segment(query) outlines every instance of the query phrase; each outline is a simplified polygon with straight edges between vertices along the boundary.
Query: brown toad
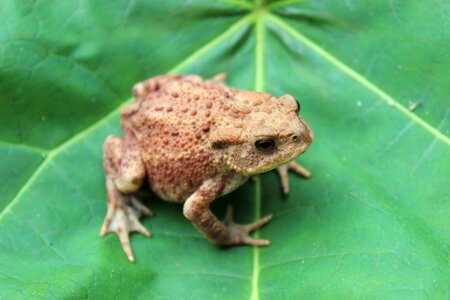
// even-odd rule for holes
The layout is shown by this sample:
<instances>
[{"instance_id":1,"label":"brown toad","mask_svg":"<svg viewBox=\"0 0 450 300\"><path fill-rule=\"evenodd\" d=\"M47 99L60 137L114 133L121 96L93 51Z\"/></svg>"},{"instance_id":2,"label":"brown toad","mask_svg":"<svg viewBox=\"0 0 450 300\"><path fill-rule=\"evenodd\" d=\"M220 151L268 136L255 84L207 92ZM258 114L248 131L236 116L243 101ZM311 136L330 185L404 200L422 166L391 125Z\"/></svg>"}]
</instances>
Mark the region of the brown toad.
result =
<instances>
[{"instance_id":1,"label":"brown toad","mask_svg":"<svg viewBox=\"0 0 450 300\"><path fill-rule=\"evenodd\" d=\"M198 76L165 75L152 78L135 85L133 91L136 101L121 111L121 123L124 133L123 139L111 135L105 140L103 151L103 162L106 176L107 204L108 210L101 232L102 236L115 231L130 262L134 260L129 240L129 232L136 231L151 236L138 220L142 215L152 215L151 211L133 197L132 193L139 189L146 177L153 192L162 199L173 202L184 203L184 214L202 233L211 242L219 246L244 244L257 246L270 245L269 241L250 237L248 233L271 221L271 214L251 224L240 225L233 222L230 208L224 221L219 221L210 211L209 206L215 199L232 191L244 183L250 176L278 168L285 194L289 191L287 172L291 169L306 177L310 176L309 172L292 161L309 148L314 135L304 119L298 116L300 105L291 95L285 95L279 98L266 93L238 90L222 84L224 76L219 75L210 80L205 80Z\"/></svg>"}]
</instances>

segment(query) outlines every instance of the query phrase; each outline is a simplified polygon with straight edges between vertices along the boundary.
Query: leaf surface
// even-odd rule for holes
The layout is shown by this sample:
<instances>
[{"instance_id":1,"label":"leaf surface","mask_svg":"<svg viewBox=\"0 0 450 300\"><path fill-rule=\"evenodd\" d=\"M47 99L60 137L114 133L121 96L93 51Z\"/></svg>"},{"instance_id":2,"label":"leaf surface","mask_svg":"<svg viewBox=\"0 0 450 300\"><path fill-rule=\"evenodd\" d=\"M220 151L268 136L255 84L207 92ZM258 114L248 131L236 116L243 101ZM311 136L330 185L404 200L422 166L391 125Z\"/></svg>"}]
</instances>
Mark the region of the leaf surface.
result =
<instances>
[{"instance_id":1,"label":"leaf surface","mask_svg":"<svg viewBox=\"0 0 450 300\"><path fill-rule=\"evenodd\" d=\"M130 298L263 299L286 298L319 299L326 298L441 299L450 298L449 250L450 246L450 157L448 88L450 84L449 7L445 1L287 1L256 3L234 0L218 1L69 1L58 2L5 0L0 3L0 109L0 298ZM316 138L312 148L298 160L314 173L308 182L292 175L290 197L282 199L276 173L267 173L214 203L213 209L220 218L227 203L234 203L238 220L245 223L272 212L275 220L255 234L273 241L267 248L236 247L222 250L208 243L182 215L182 208L150 196L148 204L158 215L143 222L153 234L151 239L133 234L132 244L138 262L129 264L115 235L101 239L98 235L106 211L101 146L108 134L120 134L119 110L129 97L131 85L143 79L165 73L196 73L208 78L223 71L229 74L228 84L238 88L270 92L278 96L288 92L300 100L304 117L312 125ZM408 108L413 104L421 104L414 111Z\"/></svg>"}]
</instances>

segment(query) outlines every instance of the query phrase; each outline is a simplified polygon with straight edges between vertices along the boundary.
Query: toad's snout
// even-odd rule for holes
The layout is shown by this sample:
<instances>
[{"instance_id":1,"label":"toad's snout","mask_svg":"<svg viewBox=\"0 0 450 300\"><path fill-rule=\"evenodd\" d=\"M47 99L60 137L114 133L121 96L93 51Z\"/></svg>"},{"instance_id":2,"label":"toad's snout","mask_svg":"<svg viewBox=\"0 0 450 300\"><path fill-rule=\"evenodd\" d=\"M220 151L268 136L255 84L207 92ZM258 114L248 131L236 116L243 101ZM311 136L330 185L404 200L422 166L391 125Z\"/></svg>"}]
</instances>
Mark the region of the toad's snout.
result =
<instances>
[{"instance_id":1,"label":"toad's snout","mask_svg":"<svg viewBox=\"0 0 450 300\"><path fill-rule=\"evenodd\" d=\"M302 142L309 145L313 142L314 138L314 135L311 129L309 127L308 129L303 131L301 134Z\"/></svg>"},{"instance_id":2,"label":"toad's snout","mask_svg":"<svg viewBox=\"0 0 450 300\"><path fill-rule=\"evenodd\" d=\"M313 142L314 138L314 134L311 128L307 122L303 119L301 119L301 123L302 123L304 130L303 128L302 136L306 142L310 144Z\"/></svg>"}]
</instances>

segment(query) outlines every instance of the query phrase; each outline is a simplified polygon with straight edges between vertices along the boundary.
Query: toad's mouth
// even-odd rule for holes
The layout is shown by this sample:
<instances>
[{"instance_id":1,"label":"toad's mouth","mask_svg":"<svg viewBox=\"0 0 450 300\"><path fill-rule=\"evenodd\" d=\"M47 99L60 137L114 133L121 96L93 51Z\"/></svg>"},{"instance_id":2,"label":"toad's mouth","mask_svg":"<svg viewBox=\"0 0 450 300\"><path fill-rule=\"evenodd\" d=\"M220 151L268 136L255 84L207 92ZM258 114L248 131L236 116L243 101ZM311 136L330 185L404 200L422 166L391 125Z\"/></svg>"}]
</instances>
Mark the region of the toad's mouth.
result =
<instances>
[{"instance_id":1,"label":"toad's mouth","mask_svg":"<svg viewBox=\"0 0 450 300\"><path fill-rule=\"evenodd\" d=\"M297 151L293 152L292 155L289 156L275 167L271 169L273 169L279 166L290 162L294 160L302 154L307 151L307 150L311 144L312 143L306 143L299 147Z\"/></svg>"}]
</instances>

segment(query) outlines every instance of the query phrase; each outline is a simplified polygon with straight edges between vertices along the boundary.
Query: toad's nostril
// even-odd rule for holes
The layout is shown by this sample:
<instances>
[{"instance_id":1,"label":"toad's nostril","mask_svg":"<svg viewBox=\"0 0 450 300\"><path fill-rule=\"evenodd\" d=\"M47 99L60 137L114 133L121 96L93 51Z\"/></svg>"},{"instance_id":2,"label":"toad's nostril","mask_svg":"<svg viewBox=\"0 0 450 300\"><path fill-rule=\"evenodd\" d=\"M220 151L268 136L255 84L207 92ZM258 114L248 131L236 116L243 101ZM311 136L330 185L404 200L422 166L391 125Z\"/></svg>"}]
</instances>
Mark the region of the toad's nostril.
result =
<instances>
[{"instance_id":1,"label":"toad's nostril","mask_svg":"<svg viewBox=\"0 0 450 300\"><path fill-rule=\"evenodd\" d=\"M299 140L299 136L297 135L295 135L292 137L293 141L298 141Z\"/></svg>"}]
</instances>

